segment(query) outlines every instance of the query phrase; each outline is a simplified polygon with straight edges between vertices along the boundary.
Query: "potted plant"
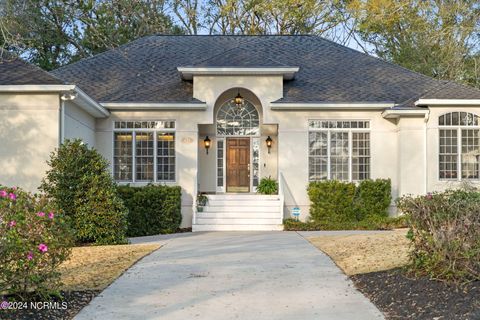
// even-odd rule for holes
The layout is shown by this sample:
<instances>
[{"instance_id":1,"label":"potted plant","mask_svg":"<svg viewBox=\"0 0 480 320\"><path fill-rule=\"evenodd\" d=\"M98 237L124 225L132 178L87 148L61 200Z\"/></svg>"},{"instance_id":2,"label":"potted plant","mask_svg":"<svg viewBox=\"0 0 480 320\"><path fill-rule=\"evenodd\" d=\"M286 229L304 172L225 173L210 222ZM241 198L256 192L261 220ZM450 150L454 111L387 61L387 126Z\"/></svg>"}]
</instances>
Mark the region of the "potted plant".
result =
<instances>
[{"instance_id":1,"label":"potted plant","mask_svg":"<svg viewBox=\"0 0 480 320\"><path fill-rule=\"evenodd\" d=\"M269 176L268 178L262 178L259 183L256 189L257 193L267 195L278 194L278 185L277 181Z\"/></svg>"},{"instance_id":2,"label":"potted plant","mask_svg":"<svg viewBox=\"0 0 480 320\"><path fill-rule=\"evenodd\" d=\"M197 210L197 212L203 212L204 205L205 206L208 202L208 197L203 193L199 193L197 196L196 204Z\"/></svg>"}]
</instances>

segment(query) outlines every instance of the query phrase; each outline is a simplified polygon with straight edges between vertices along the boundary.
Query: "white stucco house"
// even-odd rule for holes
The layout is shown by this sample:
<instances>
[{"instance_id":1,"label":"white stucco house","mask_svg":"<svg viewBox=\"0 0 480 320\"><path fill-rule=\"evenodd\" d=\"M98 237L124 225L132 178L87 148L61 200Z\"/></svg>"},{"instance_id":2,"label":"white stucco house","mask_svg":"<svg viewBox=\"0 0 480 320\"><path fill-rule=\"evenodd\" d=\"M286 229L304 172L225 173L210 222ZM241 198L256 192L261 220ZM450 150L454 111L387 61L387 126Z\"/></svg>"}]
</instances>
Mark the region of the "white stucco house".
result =
<instances>
[{"instance_id":1,"label":"white stucco house","mask_svg":"<svg viewBox=\"0 0 480 320\"><path fill-rule=\"evenodd\" d=\"M480 90L452 82L436 80L315 36L159 36L142 38L120 47L47 73L17 60L4 61L0 66L0 184L19 185L34 192L44 174L49 153L67 138L81 138L111 162L112 176L120 183L139 185L151 183L178 185L183 189L182 203L183 227L193 226L193 230L273 230L281 228L282 218L291 216L291 208L300 207L302 219L308 216L309 203L306 188L310 181L329 179L359 181L363 179L391 178L394 198L404 194L421 194L454 186L465 180L479 182L480 128ZM254 193L260 178L269 176L279 181L279 196L261 196ZM208 193L210 201L204 212L196 212L195 199L198 192Z\"/></svg>"}]
</instances>

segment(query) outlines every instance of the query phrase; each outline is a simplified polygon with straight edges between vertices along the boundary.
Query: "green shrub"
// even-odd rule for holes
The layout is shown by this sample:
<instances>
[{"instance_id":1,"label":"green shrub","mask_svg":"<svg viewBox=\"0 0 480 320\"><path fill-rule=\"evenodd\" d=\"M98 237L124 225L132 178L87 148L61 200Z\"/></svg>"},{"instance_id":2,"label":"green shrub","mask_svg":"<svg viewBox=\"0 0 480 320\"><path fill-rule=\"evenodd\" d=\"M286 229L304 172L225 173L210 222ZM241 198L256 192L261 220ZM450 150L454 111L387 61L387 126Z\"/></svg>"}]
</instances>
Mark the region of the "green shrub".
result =
<instances>
[{"instance_id":1,"label":"green shrub","mask_svg":"<svg viewBox=\"0 0 480 320\"><path fill-rule=\"evenodd\" d=\"M304 222L293 219L285 219L283 223L284 225L284 230L289 231L306 231L329 230L390 230L396 228L406 228L405 216L393 218L389 217L378 217L372 216L360 221L348 221L336 222L327 220L321 221L312 221Z\"/></svg>"},{"instance_id":2,"label":"green shrub","mask_svg":"<svg viewBox=\"0 0 480 320\"><path fill-rule=\"evenodd\" d=\"M442 193L435 193L424 196L405 196L398 200L398 206L403 212L408 213L408 222L410 227L409 236L412 242L411 258L413 270L421 274L426 274L434 278L450 281L459 281L480 280L480 193L476 190L449 190Z\"/></svg>"},{"instance_id":3,"label":"green shrub","mask_svg":"<svg viewBox=\"0 0 480 320\"><path fill-rule=\"evenodd\" d=\"M391 192L391 179L377 179L375 180L364 180L360 182L357 188L355 201L356 207L356 212L357 220L360 221L370 216L383 217L388 217L388 209L392 201Z\"/></svg>"},{"instance_id":4,"label":"green shrub","mask_svg":"<svg viewBox=\"0 0 480 320\"><path fill-rule=\"evenodd\" d=\"M117 194L116 187L108 169L108 163L96 150L88 148L81 140L66 141L52 154L48 163L51 167L43 181L40 189L53 201L54 205L62 210L71 220L77 241L84 242L93 242L97 244L110 244L125 243L126 223L126 209Z\"/></svg>"},{"instance_id":5,"label":"green shrub","mask_svg":"<svg viewBox=\"0 0 480 320\"><path fill-rule=\"evenodd\" d=\"M149 185L144 187L119 186L118 189L119 194L128 209L128 228L127 235L132 237L137 236L144 236L165 233L174 233L179 227L182 219L181 212L181 188L177 186Z\"/></svg>"},{"instance_id":6,"label":"green shrub","mask_svg":"<svg viewBox=\"0 0 480 320\"><path fill-rule=\"evenodd\" d=\"M278 194L278 184L276 180L275 180L270 177L266 178L262 178L259 183L257 187L257 193L267 195Z\"/></svg>"},{"instance_id":7,"label":"green shrub","mask_svg":"<svg viewBox=\"0 0 480 320\"><path fill-rule=\"evenodd\" d=\"M72 233L62 214L56 211L52 205L43 197L34 195L15 188L0 187L0 294L17 295L24 298L26 294L33 291L45 298L50 294L57 293L60 282L60 276L57 267L69 257L72 240Z\"/></svg>"},{"instance_id":8,"label":"green shrub","mask_svg":"<svg viewBox=\"0 0 480 320\"><path fill-rule=\"evenodd\" d=\"M354 208L355 190L355 184L333 180L325 180L327 181L313 182L310 183L308 189L308 194L311 202L310 215L311 220L316 222L325 221L336 223L346 222L355 220Z\"/></svg>"}]
</instances>

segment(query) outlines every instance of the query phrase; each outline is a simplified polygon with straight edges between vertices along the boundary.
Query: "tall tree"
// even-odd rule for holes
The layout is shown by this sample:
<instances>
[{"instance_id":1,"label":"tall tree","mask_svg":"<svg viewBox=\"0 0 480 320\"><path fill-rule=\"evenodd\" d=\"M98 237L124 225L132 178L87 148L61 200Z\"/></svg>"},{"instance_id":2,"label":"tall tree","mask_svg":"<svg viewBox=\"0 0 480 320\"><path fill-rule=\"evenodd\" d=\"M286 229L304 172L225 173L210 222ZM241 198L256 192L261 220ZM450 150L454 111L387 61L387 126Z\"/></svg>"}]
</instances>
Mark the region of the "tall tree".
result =
<instances>
[{"instance_id":1,"label":"tall tree","mask_svg":"<svg viewBox=\"0 0 480 320\"><path fill-rule=\"evenodd\" d=\"M479 63L480 40L479 36L480 28L480 3L476 0L464 0L460 1L442 0L352 0L346 2L346 10L352 18L351 24L363 42L367 51L371 51L380 57L424 74L442 79L456 80L479 86L480 82Z\"/></svg>"},{"instance_id":2,"label":"tall tree","mask_svg":"<svg viewBox=\"0 0 480 320\"><path fill-rule=\"evenodd\" d=\"M113 48L143 36L159 33L181 33L182 29L174 24L169 16L164 13L164 0L12 0L4 0L0 5L0 45L20 55L29 61L49 70L108 49Z\"/></svg>"},{"instance_id":3,"label":"tall tree","mask_svg":"<svg viewBox=\"0 0 480 320\"><path fill-rule=\"evenodd\" d=\"M342 17L335 8L340 0L259 0L207 0L203 2L196 0L171 0L170 5L175 16L192 35L201 32L212 34L325 34L333 30L341 21Z\"/></svg>"}]
</instances>

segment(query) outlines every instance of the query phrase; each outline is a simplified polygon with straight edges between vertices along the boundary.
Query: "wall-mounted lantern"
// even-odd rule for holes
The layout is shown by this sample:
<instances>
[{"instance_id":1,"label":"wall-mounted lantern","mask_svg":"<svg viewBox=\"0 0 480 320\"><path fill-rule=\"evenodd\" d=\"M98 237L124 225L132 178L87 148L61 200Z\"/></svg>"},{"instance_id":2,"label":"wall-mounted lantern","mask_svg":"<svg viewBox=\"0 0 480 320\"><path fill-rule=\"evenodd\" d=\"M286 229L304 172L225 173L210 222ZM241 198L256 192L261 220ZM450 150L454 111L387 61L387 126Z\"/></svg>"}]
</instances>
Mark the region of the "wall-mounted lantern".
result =
<instances>
[{"instance_id":1,"label":"wall-mounted lantern","mask_svg":"<svg viewBox=\"0 0 480 320\"><path fill-rule=\"evenodd\" d=\"M208 151L210 147L211 143L211 141L207 135L204 140L204 146L206 150L206 154L208 154Z\"/></svg>"},{"instance_id":2,"label":"wall-mounted lantern","mask_svg":"<svg viewBox=\"0 0 480 320\"><path fill-rule=\"evenodd\" d=\"M269 135L266 140L266 144L268 149L268 153L270 154L270 150L272 146L273 141L271 137Z\"/></svg>"}]
</instances>

